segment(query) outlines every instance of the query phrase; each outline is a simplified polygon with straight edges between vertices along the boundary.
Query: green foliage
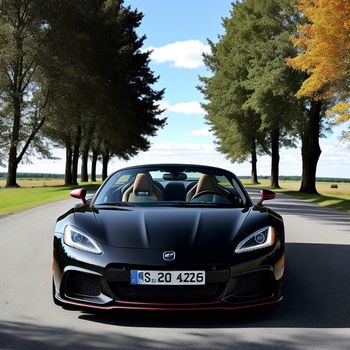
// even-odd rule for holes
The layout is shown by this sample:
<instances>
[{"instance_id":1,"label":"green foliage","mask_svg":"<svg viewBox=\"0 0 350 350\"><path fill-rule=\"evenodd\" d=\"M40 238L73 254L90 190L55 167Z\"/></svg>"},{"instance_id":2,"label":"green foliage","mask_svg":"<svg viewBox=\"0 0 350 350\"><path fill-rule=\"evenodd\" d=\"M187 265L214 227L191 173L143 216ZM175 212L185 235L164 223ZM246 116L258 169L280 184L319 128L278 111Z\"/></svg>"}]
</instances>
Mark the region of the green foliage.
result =
<instances>
[{"instance_id":1,"label":"green foliage","mask_svg":"<svg viewBox=\"0 0 350 350\"><path fill-rule=\"evenodd\" d=\"M157 130L164 125L165 120L157 117L160 113L157 102L163 97L163 91L155 91L152 86L158 79L149 68L149 52L141 52L144 37L138 38L135 29L140 25L143 15L136 10L135 11L122 7L122 3L107 1L101 15L103 26L96 41L100 44L98 50L100 54L99 61L104 63L101 71L109 83L108 90L103 95L109 99L109 104L103 105L111 107L104 112L110 127L104 129L101 136L103 140L102 146L113 154L125 159L136 154L140 150L147 150L150 145L147 137L154 136Z\"/></svg>"},{"instance_id":2,"label":"green foliage","mask_svg":"<svg viewBox=\"0 0 350 350\"><path fill-rule=\"evenodd\" d=\"M264 149L266 145L263 135L260 131L261 121L260 117L251 109L247 108L243 110L243 106L248 97L249 91L244 87L244 82L247 78L247 71L245 62L241 54L236 38L230 30L229 25L229 21L225 19L224 24L226 33L217 44L210 42L212 53L204 56L206 66L210 69L213 74L211 77L200 77L202 84L199 88L204 95L207 101L203 106L207 113L206 117L214 134L217 138L218 150L226 154L229 159L240 162L245 161L252 152L252 145L257 141Z\"/></svg>"},{"instance_id":3,"label":"green foliage","mask_svg":"<svg viewBox=\"0 0 350 350\"><path fill-rule=\"evenodd\" d=\"M164 126L165 120L157 117L160 113L156 102L162 98L164 91L156 91L151 87L157 80L149 68L149 53L141 51L144 39L138 37L135 31L142 19L142 14L123 6L123 1L99 1L91 2L62 0L58 9L55 1L48 1L46 13L51 14L47 18L50 27L48 35L47 47L48 55L56 60L46 65L46 72L57 82L53 110L54 117L45 129L48 136L66 147L72 146L79 132L81 135L83 148L88 149L92 147L108 158L114 155L126 159L134 155L140 150L146 150L150 145L147 137L154 136L158 128ZM68 122L72 127L68 129L64 127Z\"/></svg>"},{"instance_id":4,"label":"green foliage","mask_svg":"<svg viewBox=\"0 0 350 350\"><path fill-rule=\"evenodd\" d=\"M296 53L289 39L296 30L296 15L294 11L294 1L278 0L247 0L239 3L234 3L230 17L225 19L223 23L225 32L217 44L211 43L212 51L210 55L205 56L205 63L213 74L211 77L201 77L202 83L201 90L204 94L207 102L204 106L207 112L207 118L215 134L218 138L219 150L226 154L233 161L244 161L252 150L252 141L256 141L262 151L269 152L269 144L272 133L277 129L280 136L279 142L284 145L292 146L296 131L296 123L303 115L301 103L295 99L294 95L301 83L302 75L289 68L285 63L286 58Z\"/></svg>"},{"instance_id":5,"label":"green foliage","mask_svg":"<svg viewBox=\"0 0 350 350\"><path fill-rule=\"evenodd\" d=\"M2 106L0 117L0 129L2 136L0 150L9 148L9 173L12 179L10 186L15 186L15 176L18 163L29 155L32 147L45 156L50 156L47 143L48 138L58 145L66 147L73 160L72 166L76 168L81 146L88 151L92 145L101 154L116 155L126 159L139 151L148 149L150 145L148 137L155 135L156 131L164 125L165 120L159 117L160 113L157 102L163 97L163 91L155 91L152 86L157 80L149 66L149 53L141 50L144 39L137 36L136 29L140 24L143 15L123 5L123 0L112 1L102 0L87 1L83 0L3 0L0 18L0 95ZM5 158L0 155L0 163Z\"/></svg>"},{"instance_id":6,"label":"green foliage","mask_svg":"<svg viewBox=\"0 0 350 350\"><path fill-rule=\"evenodd\" d=\"M16 186L15 175L18 163L26 159L26 155L34 148L45 156L50 155L45 144L42 139L38 137L38 133L46 118L46 109L49 103L49 85L43 76L39 63L42 58L42 41L45 36L45 32L39 12L41 0L3 0L1 4L0 21L0 95L1 115L0 125L2 136L0 144L1 151L8 154L9 172L9 186ZM2 152L1 162L6 157Z\"/></svg>"}]
</instances>

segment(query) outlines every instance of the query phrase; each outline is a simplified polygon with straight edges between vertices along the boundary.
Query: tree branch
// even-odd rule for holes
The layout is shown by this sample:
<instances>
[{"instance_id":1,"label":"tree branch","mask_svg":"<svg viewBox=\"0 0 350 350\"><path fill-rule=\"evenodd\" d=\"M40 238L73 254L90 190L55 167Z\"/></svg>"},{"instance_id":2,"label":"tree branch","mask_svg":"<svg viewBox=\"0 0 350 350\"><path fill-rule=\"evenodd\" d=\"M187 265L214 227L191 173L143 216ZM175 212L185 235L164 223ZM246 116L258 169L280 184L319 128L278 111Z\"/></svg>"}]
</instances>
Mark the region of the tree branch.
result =
<instances>
[{"instance_id":1,"label":"tree branch","mask_svg":"<svg viewBox=\"0 0 350 350\"><path fill-rule=\"evenodd\" d=\"M22 150L16 159L17 164L21 161L28 148L36 135L41 128L44 124L47 118L47 114L44 114L39 123L35 126L34 127L25 144ZM40 108L42 112L45 109L49 99L49 90L46 94L45 100L42 107L35 110L35 119L40 112L39 111Z\"/></svg>"}]
</instances>

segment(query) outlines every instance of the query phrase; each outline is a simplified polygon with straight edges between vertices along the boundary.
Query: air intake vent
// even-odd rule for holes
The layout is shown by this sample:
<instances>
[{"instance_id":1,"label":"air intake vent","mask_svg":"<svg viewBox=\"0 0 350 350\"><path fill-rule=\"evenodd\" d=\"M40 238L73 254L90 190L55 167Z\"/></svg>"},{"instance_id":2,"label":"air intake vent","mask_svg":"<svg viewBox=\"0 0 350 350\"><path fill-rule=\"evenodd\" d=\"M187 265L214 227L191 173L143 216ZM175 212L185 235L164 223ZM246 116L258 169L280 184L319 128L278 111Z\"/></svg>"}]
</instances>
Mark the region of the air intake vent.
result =
<instances>
[{"instance_id":1,"label":"air intake vent","mask_svg":"<svg viewBox=\"0 0 350 350\"><path fill-rule=\"evenodd\" d=\"M96 296L100 295L101 291L100 284L100 277L95 275L74 271L69 271L66 276L65 289L65 295L69 297L84 296Z\"/></svg>"}]
</instances>

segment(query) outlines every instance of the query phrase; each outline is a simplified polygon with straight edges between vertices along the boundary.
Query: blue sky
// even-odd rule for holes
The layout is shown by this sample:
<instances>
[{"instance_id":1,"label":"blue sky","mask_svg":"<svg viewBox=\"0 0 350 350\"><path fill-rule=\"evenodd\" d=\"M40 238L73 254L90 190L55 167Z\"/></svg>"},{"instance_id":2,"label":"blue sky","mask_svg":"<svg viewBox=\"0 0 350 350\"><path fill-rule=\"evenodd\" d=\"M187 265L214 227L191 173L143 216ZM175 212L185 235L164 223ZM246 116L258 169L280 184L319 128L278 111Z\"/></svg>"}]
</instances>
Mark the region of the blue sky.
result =
<instances>
[{"instance_id":1,"label":"blue sky","mask_svg":"<svg viewBox=\"0 0 350 350\"><path fill-rule=\"evenodd\" d=\"M230 170L241 176L250 174L250 163L233 164L215 150L214 138L210 133L205 122L204 113L199 104L204 100L196 87L199 83L198 76L210 74L203 65L201 55L203 51L208 52L207 38L217 42L219 34L223 34L222 17L228 17L231 9L231 0L126 0L125 4L137 9L145 15L137 33L148 36L144 43L144 49L153 49L151 64L151 68L160 78L155 88L166 88L164 99L160 105L167 109L163 114L169 119L166 127L158 132L157 136L151 139L152 146L148 152L142 153L126 163L117 159L112 160L109 167L110 172L127 165L150 163L179 162L205 164L220 166ZM339 136L344 126L333 128L334 133L321 141L322 154L320 158L317 175L324 177L350 177L350 155L349 143L339 141ZM53 153L61 160L50 161L33 159L33 164L20 164L19 171L27 172L45 172L58 173L64 173L64 150L57 150ZM281 149L280 175L301 175L301 163L300 148L294 149ZM258 161L258 175L269 175L271 162L270 156L261 156ZM101 171L100 163L97 171Z\"/></svg>"},{"instance_id":2,"label":"blue sky","mask_svg":"<svg viewBox=\"0 0 350 350\"><path fill-rule=\"evenodd\" d=\"M217 41L218 35L223 32L222 17L228 16L231 8L231 1L225 0L216 1L208 0L180 0L176 1L162 0L129 0L124 3L138 9L145 15L141 25L138 31L140 35L146 35L145 48L154 48L156 53L167 45L175 43L183 43L184 47L175 48L169 48L169 54L178 52L186 49L186 42L190 47L192 41L197 41L207 46L207 38ZM191 68L186 68L186 57L183 58L183 62L166 61L162 63L155 61L151 61L151 67L155 74L160 76L159 81L156 87L165 89L164 101L174 106L180 103L198 102L202 101L202 95L196 88L199 82L197 76L209 74L201 62L200 51L195 51L191 53L196 55L196 62L199 58L198 66ZM165 114L168 119L168 126L159 132L155 142L159 143L164 142L189 143L197 144L214 141L212 136L194 137L189 134L195 130L201 130L207 128L203 115L203 111L191 114L175 113L169 108ZM184 104L183 108L190 107Z\"/></svg>"}]
</instances>

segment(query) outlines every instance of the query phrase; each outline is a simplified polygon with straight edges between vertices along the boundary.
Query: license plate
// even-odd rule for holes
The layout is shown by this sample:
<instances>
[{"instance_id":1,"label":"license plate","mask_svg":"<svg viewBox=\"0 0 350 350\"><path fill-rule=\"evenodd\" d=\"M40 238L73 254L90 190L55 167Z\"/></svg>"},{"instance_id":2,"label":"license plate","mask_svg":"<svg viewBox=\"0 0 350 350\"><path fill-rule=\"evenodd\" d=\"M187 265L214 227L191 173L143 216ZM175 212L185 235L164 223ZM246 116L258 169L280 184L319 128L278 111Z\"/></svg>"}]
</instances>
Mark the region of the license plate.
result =
<instances>
[{"instance_id":1,"label":"license plate","mask_svg":"<svg viewBox=\"0 0 350 350\"><path fill-rule=\"evenodd\" d=\"M205 285L205 271L153 271L135 270L131 270L130 277L130 283L134 285Z\"/></svg>"}]
</instances>

